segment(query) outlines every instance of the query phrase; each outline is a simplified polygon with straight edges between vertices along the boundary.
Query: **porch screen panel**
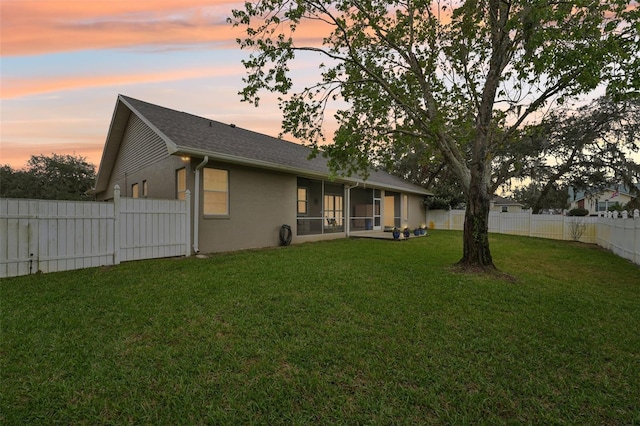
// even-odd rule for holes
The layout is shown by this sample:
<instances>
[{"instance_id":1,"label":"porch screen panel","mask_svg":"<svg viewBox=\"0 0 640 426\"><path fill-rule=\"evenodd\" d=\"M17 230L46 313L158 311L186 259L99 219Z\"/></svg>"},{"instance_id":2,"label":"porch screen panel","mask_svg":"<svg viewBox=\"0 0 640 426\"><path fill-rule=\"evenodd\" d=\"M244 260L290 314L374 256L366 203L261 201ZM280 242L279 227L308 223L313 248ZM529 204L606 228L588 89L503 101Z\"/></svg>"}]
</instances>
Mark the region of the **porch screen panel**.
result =
<instances>
[{"instance_id":1,"label":"porch screen panel","mask_svg":"<svg viewBox=\"0 0 640 426\"><path fill-rule=\"evenodd\" d=\"M373 229L374 212L373 197L373 189L353 188L351 191L351 218L350 229L354 231Z\"/></svg>"},{"instance_id":2,"label":"porch screen panel","mask_svg":"<svg viewBox=\"0 0 640 426\"><path fill-rule=\"evenodd\" d=\"M384 201L384 226L392 226L397 228L401 228L401 196L399 193L388 191L386 191Z\"/></svg>"},{"instance_id":3,"label":"porch screen panel","mask_svg":"<svg viewBox=\"0 0 640 426\"><path fill-rule=\"evenodd\" d=\"M323 200L322 183L321 181L304 178L297 178L298 194L302 195L301 187L306 193L306 202L303 208L300 197L298 200L297 213L297 235L303 235L322 234L323 222L322 210Z\"/></svg>"},{"instance_id":4,"label":"porch screen panel","mask_svg":"<svg viewBox=\"0 0 640 426\"><path fill-rule=\"evenodd\" d=\"M344 189L343 185L325 182L324 185L324 210L323 215L325 219L324 228L324 233L343 232L344 230Z\"/></svg>"},{"instance_id":5,"label":"porch screen panel","mask_svg":"<svg viewBox=\"0 0 640 426\"><path fill-rule=\"evenodd\" d=\"M308 235L339 232L344 232L344 185L299 177L297 180L297 235Z\"/></svg>"}]
</instances>

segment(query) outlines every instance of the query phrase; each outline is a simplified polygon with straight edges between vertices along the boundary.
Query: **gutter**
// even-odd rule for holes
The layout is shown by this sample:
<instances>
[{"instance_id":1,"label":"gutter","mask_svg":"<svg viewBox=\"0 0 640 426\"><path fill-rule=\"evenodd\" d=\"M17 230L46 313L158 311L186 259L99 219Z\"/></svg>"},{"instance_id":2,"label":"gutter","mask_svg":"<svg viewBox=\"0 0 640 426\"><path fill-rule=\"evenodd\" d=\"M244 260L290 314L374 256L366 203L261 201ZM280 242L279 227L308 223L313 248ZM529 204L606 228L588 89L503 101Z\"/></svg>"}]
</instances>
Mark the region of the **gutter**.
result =
<instances>
[{"instance_id":1,"label":"gutter","mask_svg":"<svg viewBox=\"0 0 640 426\"><path fill-rule=\"evenodd\" d=\"M200 170L209 162L209 158L206 154L202 162L196 166L195 171L195 178L194 211L194 224L193 228L194 232L193 239L193 250L195 254L199 254L199 209L200 187Z\"/></svg>"}]
</instances>

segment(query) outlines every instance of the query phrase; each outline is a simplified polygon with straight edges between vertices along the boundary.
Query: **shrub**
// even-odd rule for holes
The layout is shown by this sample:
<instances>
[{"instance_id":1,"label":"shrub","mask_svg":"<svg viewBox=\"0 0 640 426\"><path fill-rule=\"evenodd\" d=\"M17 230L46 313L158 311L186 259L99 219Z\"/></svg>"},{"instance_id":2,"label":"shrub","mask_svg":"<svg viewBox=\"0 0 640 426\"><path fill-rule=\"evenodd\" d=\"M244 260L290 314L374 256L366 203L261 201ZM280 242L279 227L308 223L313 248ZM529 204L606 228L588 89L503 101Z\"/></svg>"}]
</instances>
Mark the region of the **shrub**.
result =
<instances>
[{"instance_id":1,"label":"shrub","mask_svg":"<svg viewBox=\"0 0 640 426\"><path fill-rule=\"evenodd\" d=\"M581 208L576 208L569 210L568 215L569 216L587 216L589 213L587 209Z\"/></svg>"}]
</instances>

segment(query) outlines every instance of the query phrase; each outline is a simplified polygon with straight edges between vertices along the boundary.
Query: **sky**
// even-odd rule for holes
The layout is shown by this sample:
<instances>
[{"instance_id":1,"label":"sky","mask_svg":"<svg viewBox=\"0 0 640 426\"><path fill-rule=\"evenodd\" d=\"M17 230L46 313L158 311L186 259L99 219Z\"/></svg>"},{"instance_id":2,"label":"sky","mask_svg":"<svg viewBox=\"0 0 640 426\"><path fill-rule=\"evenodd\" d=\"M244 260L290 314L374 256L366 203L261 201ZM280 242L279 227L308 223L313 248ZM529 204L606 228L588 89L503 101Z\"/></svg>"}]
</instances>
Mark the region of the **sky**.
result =
<instances>
[{"instance_id":1,"label":"sky","mask_svg":"<svg viewBox=\"0 0 640 426\"><path fill-rule=\"evenodd\" d=\"M250 53L240 49L235 40L243 34L226 22L232 10L242 8L244 1L218 0L0 0L0 165L8 164L16 169L24 167L32 155L70 154L84 157L98 167L118 93L145 101L278 137L282 118L275 95L262 94L259 108L241 101L238 91L242 89L246 72L241 62ZM295 62L294 82L302 86L318 80L317 60ZM309 35L323 33L311 27Z\"/></svg>"},{"instance_id":2,"label":"sky","mask_svg":"<svg viewBox=\"0 0 640 426\"><path fill-rule=\"evenodd\" d=\"M274 136L280 133L281 116L275 96L261 96L260 108L242 101L237 92L243 88L242 77L247 74L241 62L250 53L240 49L235 40L241 33L225 21L233 9L242 8L243 2L219 0L0 0L0 165L7 164L16 169L23 168L32 155L70 154L84 157L98 167L118 93L145 101ZM310 64L308 71L303 67L294 71L302 78L317 67Z\"/></svg>"}]
</instances>

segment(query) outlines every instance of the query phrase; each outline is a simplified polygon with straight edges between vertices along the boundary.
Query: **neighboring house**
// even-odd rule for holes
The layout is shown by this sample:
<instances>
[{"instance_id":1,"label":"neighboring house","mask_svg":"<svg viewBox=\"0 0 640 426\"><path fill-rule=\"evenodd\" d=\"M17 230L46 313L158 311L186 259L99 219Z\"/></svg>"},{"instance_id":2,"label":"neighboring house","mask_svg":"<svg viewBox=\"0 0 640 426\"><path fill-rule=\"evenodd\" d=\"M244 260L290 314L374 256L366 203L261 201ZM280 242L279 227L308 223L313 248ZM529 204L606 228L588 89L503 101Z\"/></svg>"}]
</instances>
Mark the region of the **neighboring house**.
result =
<instances>
[{"instance_id":1,"label":"neighboring house","mask_svg":"<svg viewBox=\"0 0 640 426\"><path fill-rule=\"evenodd\" d=\"M523 209L523 204L518 203L513 200L499 196L494 196L490 203L490 210L499 212L510 213L521 212Z\"/></svg>"},{"instance_id":2,"label":"neighboring house","mask_svg":"<svg viewBox=\"0 0 640 426\"><path fill-rule=\"evenodd\" d=\"M122 196L168 199L184 199L187 190L191 192L194 252L216 252L278 245L281 226L285 224L292 228L292 243L349 236L352 231L374 231L389 227L415 227L426 224L424 197L430 193L424 189L384 172L372 171L366 180L356 177L331 177L326 160L321 155L309 160L310 149L304 146L193 115L158 106L120 95L117 100L102 157L94 191L98 200L112 200L114 185L119 185Z\"/></svg>"},{"instance_id":3,"label":"neighboring house","mask_svg":"<svg viewBox=\"0 0 640 426\"><path fill-rule=\"evenodd\" d=\"M604 212L613 207L623 207L628 203L635 198L630 192L628 188L623 185L616 185L616 186L600 190L580 191L575 192L571 187L569 192L571 202L570 209L581 208L588 210L590 216L596 216L600 212Z\"/></svg>"}]
</instances>

